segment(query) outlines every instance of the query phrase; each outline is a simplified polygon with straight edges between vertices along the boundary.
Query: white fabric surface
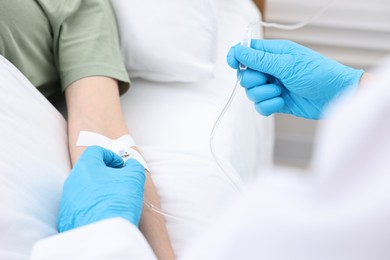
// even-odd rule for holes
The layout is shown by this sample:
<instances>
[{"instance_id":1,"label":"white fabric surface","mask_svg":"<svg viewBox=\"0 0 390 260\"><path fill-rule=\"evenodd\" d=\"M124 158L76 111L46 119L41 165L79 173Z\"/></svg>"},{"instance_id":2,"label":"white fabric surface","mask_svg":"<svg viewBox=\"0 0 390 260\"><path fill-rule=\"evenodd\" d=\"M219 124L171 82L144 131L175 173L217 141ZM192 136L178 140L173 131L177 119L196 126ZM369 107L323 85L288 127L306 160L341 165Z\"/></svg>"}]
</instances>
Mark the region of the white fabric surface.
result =
<instances>
[{"instance_id":1,"label":"white fabric surface","mask_svg":"<svg viewBox=\"0 0 390 260\"><path fill-rule=\"evenodd\" d=\"M218 27L218 54L215 78L196 83L160 83L138 79L132 80L132 88L122 98L123 109L129 129L148 165L157 188L163 209L169 214L180 219L166 217L168 230L176 254L180 256L182 249L193 236L204 231L204 226L212 216L219 212L236 192L245 187L245 182L250 182L258 172L270 167L272 160L273 134L273 119L259 116L255 111L251 102L246 98L245 91L240 87L230 108L223 119L215 135L215 151L228 175L221 171L212 157L209 146L209 137L213 126L229 97L236 81L236 72L227 65L226 56L230 47L239 42L248 23L260 19L256 7L249 1L226 1L220 3Z\"/></svg>"},{"instance_id":2,"label":"white fabric surface","mask_svg":"<svg viewBox=\"0 0 390 260\"><path fill-rule=\"evenodd\" d=\"M194 82L211 78L215 66L218 0L172 0L168 1L154 0L111 0L117 15L121 39L122 51L125 58L127 70L132 78L138 77L159 82Z\"/></svg>"},{"instance_id":3,"label":"white fabric surface","mask_svg":"<svg viewBox=\"0 0 390 260\"><path fill-rule=\"evenodd\" d=\"M1 145L0 156L0 259L14 260L28 258L33 244L38 240L57 233L56 225L58 208L64 179L70 170L70 163L68 153L66 125L65 120L56 110L28 81L20 72L1 56L0 57L0 114L0 141Z\"/></svg>"}]
</instances>

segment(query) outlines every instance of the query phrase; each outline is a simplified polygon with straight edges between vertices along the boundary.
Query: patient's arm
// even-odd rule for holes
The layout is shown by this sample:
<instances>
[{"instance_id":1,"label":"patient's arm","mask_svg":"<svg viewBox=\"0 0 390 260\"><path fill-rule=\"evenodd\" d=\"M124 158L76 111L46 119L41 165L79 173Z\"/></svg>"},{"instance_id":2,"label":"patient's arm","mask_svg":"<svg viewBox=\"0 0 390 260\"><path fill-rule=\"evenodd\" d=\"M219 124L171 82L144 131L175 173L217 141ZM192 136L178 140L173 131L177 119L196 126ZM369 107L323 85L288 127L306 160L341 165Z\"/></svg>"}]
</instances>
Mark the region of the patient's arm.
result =
<instances>
[{"instance_id":1,"label":"patient's arm","mask_svg":"<svg viewBox=\"0 0 390 260\"><path fill-rule=\"evenodd\" d=\"M76 147L77 139L80 131L90 131L98 133L110 138L115 139L129 132L123 116L120 101L117 81L111 78L105 77L87 77L72 83L65 91L68 114L68 129L70 153L73 165L86 147ZM151 211L148 208L144 207L142 214L140 225L141 230L155 252L159 259L170 259L174 258L163 216ZM154 184L147 172L145 187L145 199L155 205L159 207L159 199Z\"/></svg>"}]
</instances>

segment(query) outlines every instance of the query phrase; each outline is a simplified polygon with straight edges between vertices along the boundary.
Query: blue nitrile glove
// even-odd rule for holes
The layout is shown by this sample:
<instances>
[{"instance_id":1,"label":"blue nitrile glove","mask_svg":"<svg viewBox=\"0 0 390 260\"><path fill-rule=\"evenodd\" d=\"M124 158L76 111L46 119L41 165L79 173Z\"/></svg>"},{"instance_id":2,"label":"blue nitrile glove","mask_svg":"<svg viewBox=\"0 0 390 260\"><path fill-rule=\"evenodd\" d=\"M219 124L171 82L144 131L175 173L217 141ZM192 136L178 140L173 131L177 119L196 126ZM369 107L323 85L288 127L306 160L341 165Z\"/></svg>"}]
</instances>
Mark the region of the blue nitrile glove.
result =
<instances>
[{"instance_id":1,"label":"blue nitrile glove","mask_svg":"<svg viewBox=\"0 0 390 260\"><path fill-rule=\"evenodd\" d=\"M296 116L312 119L317 119L321 118L324 109L329 103L348 89L352 89L356 88L364 71L351 68L343 65L333 60L327 58L305 47L290 41L282 40L252 40L251 49L240 45L233 46L227 56L227 61L232 68L238 69L240 62L248 67L248 71L241 71L242 75L241 85L247 89L247 95L255 104L256 110L263 115L269 115L275 113L283 113L292 114Z\"/></svg>"},{"instance_id":2,"label":"blue nitrile glove","mask_svg":"<svg viewBox=\"0 0 390 260\"><path fill-rule=\"evenodd\" d=\"M123 159L111 151L97 146L91 146L86 149L77 162L71 172L64 185L58 221L58 231L62 232L89 224L101 220L114 217L122 217L137 226L139 222L142 210L145 175L144 167L137 161L133 159L129 159L123 166Z\"/></svg>"}]
</instances>

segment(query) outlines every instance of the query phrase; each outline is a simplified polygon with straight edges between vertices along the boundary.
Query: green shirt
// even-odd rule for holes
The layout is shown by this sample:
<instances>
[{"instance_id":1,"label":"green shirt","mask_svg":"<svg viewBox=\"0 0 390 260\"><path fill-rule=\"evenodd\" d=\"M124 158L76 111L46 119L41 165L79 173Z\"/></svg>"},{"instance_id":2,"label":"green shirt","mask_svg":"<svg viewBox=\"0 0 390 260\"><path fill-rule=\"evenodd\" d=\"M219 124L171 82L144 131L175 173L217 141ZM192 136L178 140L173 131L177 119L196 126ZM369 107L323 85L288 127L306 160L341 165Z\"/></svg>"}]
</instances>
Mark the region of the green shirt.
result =
<instances>
[{"instance_id":1,"label":"green shirt","mask_svg":"<svg viewBox=\"0 0 390 260\"><path fill-rule=\"evenodd\" d=\"M10 61L48 98L53 95L65 90L71 83L84 77L93 76L107 76L119 80L121 94L129 88L129 79L120 52L118 31L115 16L109 0L0 0L0 54Z\"/></svg>"}]
</instances>

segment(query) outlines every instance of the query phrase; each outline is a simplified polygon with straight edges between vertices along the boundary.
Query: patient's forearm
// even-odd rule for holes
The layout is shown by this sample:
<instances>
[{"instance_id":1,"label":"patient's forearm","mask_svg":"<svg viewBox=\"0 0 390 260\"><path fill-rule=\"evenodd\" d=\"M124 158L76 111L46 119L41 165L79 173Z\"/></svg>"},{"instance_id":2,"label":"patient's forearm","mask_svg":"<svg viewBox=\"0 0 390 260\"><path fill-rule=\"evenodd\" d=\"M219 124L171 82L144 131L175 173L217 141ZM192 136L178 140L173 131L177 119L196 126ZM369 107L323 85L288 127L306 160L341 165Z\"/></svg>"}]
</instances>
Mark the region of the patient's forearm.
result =
<instances>
[{"instance_id":1,"label":"patient's forearm","mask_svg":"<svg viewBox=\"0 0 390 260\"><path fill-rule=\"evenodd\" d=\"M116 80L105 77L88 77L75 82L66 91L66 97L68 112L68 125L69 145L72 162L74 165L86 147L77 147L76 144L80 131L90 131L98 133L112 139L115 139L129 132L122 113L118 89L118 84ZM170 243L165 225L164 218L156 213L144 207L141 219L140 228L146 238L155 252L159 259L172 259L173 253ZM148 173L147 174L145 189L145 199L151 203L159 207L159 199L157 195L156 189Z\"/></svg>"},{"instance_id":2,"label":"patient's forearm","mask_svg":"<svg viewBox=\"0 0 390 260\"><path fill-rule=\"evenodd\" d=\"M115 139L125 134L128 134L128 129L125 123L121 109L117 81L113 79L105 77L87 77L73 83L66 91L66 98L68 114L68 127L69 145L72 162L74 164L86 147L77 147L76 144L80 131L90 131L98 133L112 139Z\"/></svg>"}]
</instances>

